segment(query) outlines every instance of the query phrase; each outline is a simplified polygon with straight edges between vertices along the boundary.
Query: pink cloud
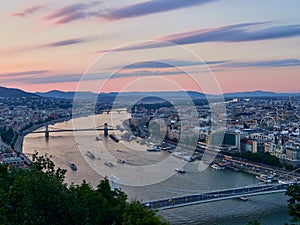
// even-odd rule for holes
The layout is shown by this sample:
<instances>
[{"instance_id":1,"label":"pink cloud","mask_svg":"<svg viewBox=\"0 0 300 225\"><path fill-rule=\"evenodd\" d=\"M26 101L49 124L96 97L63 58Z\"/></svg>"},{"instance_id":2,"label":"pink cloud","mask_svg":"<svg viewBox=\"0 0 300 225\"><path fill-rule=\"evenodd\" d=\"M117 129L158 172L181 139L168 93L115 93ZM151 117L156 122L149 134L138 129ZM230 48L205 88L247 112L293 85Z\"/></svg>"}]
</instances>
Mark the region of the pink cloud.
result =
<instances>
[{"instance_id":1,"label":"pink cloud","mask_svg":"<svg viewBox=\"0 0 300 225\"><path fill-rule=\"evenodd\" d=\"M12 13L11 15L17 17L26 17L28 15L33 14L40 9L43 8L42 6L38 5L36 6L34 6L26 8L19 12Z\"/></svg>"},{"instance_id":2,"label":"pink cloud","mask_svg":"<svg viewBox=\"0 0 300 225\"><path fill-rule=\"evenodd\" d=\"M57 24L61 24L66 23L83 18L87 18L92 16L96 16L101 13L99 12L101 11L90 11L90 9L99 4L100 4L100 1L93 1L93 2L86 4L82 3L78 3L74 4L58 9L44 18L47 20L58 20L54 23Z\"/></svg>"},{"instance_id":3,"label":"pink cloud","mask_svg":"<svg viewBox=\"0 0 300 225\"><path fill-rule=\"evenodd\" d=\"M13 13L10 15L17 17L25 17L27 16L23 13Z\"/></svg>"}]
</instances>

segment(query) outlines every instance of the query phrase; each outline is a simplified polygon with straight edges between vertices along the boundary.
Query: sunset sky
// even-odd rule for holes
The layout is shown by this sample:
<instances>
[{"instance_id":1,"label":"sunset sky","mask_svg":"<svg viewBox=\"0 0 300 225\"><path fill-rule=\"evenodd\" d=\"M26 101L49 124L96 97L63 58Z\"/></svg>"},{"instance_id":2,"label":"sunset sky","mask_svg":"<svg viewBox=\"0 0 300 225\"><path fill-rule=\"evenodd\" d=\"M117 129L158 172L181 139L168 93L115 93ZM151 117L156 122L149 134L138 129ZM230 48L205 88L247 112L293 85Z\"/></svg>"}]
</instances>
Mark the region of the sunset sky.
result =
<instances>
[{"instance_id":1,"label":"sunset sky","mask_svg":"<svg viewBox=\"0 0 300 225\"><path fill-rule=\"evenodd\" d=\"M70 91L78 90L79 81L85 84L79 89L84 90L109 92L114 91L130 91L187 90L212 92L218 86L223 93L242 91L262 90L280 92L300 92L300 0L294 0L241 0L151 0L147 1L135 0L121 0L79 1L70 0L54 1L29 0L25 1L10 0L1 2L0 13L1 34L0 51L1 59L0 86L19 88L30 92L55 90ZM213 88L207 88L210 84L204 81L212 77L215 83Z\"/></svg>"}]
</instances>

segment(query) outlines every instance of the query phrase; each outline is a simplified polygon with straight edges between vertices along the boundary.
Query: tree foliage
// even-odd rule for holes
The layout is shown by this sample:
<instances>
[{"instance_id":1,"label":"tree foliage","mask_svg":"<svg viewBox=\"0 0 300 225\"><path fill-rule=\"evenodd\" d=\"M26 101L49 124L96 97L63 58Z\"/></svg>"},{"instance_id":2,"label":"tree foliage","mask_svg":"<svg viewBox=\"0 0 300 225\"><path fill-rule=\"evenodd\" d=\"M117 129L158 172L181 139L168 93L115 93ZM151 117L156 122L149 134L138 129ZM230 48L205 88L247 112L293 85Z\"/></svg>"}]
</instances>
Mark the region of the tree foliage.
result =
<instances>
[{"instance_id":1,"label":"tree foliage","mask_svg":"<svg viewBox=\"0 0 300 225\"><path fill-rule=\"evenodd\" d=\"M6 143L10 145L12 148L18 136L18 134L11 128L10 128L4 131L2 131L1 136L2 140Z\"/></svg>"},{"instance_id":2,"label":"tree foliage","mask_svg":"<svg viewBox=\"0 0 300 225\"><path fill-rule=\"evenodd\" d=\"M66 171L59 168L55 170L55 166L48 156L38 156L36 153L33 158L33 162L29 169L22 169L12 168L9 171L5 165L0 164L0 224L46 224L53 225L58 224L62 225L67 224L76 224L80 225L97 224L158 224L169 224L164 221L151 210L143 206L138 202L128 202L126 194L117 190L111 192L108 179L105 179L100 182L97 188L93 189L90 184L84 181L79 185L73 184L69 186L63 182Z\"/></svg>"},{"instance_id":3,"label":"tree foliage","mask_svg":"<svg viewBox=\"0 0 300 225\"><path fill-rule=\"evenodd\" d=\"M253 162L259 162L264 163L268 165L282 167L282 166L278 158L269 154L270 153L259 153L261 152L254 153L248 152L245 152L241 153L235 153L234 156L237 157L243 158Z\"/></svg>"},{"instance_id":4,"label":"tree foliage","mask_svg":"<svg viewBox=\"0 0 300 225\"><path fill-rule=\"evenodd\" d=\"M292 222L300 222L300 186L297 184L293 184L288 187L286 194L287 195L290 197L288 201L289 202L288 206L289 210L289 216L293 217L292 218Z\"/></svg>"}]
</instances>

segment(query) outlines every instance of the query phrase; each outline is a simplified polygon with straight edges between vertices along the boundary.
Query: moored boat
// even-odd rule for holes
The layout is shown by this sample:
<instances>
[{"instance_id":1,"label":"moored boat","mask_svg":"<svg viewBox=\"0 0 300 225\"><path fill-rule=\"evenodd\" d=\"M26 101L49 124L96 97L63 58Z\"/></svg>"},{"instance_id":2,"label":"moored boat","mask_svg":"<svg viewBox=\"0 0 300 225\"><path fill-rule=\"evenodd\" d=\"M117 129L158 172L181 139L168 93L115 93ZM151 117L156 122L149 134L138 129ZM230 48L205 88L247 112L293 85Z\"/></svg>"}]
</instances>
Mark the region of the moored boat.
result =
<instances>
[{"instance_id":1,"label":"moored boat","mask_svg":"<svg viewBox=\"0 0 300 225\"><path fill-rule=\"evenodd\" d=\"M244 196L241 196L237 198L240 200L245 201L249 200L248 199L248 198Z\"/></svg>"},{"instance_id":2,"label":"moored boat","mask_svg":"<svg viewBox=\"0 0 300 225\"><path fill-rule=\"evenodd\" d=\"M77 171L77 167L76 164L72 163L70 163L70 167L73 171Z\"/></svg>"},{"instance_id":3,"label":"moored boat","mask_svg":"<svg viewBox=\"0 0 300 225\"><path fill-rule=\"evenodd\" d=\"M86 154L89 158L94 159L95 159L95 155L93 153L89 151L87 151Z\"/></svg>"},{"instance_id":4,"label":"moored boat","mask_svg":"<svg viewBox=\"0 0 300 225\"><path fill-rule=\"evenodd\" d=\"M152 146L148 148L147 147L147 151L149 151L152 152L150 151L155 152L159 152L161 149L157 146Z\"/></svg>"},{"instance_id":5,"label":"moored boat","mask_svg":"<svg viewBox=\"0 0 300 225\"><path fill-rule=\"evenodd\" d=\"M97 136L95 139L97 141L103 140L102 139L102 138Z\"/></svg>"},{"instance_id":6,"label":"moored boat","mask_svg":"<svg viewBox=\"0 0 300 225\"><path fill-rule=\"evenodd\" d=\"M272 176L264 175L266 174L262 174L259 176L255 176L257 180L267 183L272 183L270 182L274 181Z\"/></svg>"},{"instance_id":7,"label":"moored boat","mask_svg":"<svg viewBox=\"0 0 300 225\"><path fill-rule=\"evenodd\" d=\"M176 168L175 171L179 173L185 173L185 172L184 168Z\"/></svg>"},{"instance_id":8,"label":"moored boat","mask_svg":"<svg viewBox=\"0 0 300 225\"><path fill-rule=\"evenodd\" d=\"M105 162L104 164L107 166L111 167L115 166L110 162Z\"/></svg>"},{"instance_id":9,"label":"moored boat","mask_svg":"<svg viewBox=\"0 0 300 225\"><path fill-rule=\"evenodd\" d=\"M125 163L125 160L121 158L117 158L117 162L120 163Z\"/></svg>"},{"instance_id":10,"label":"moored boat","mask_svg":"<svg viewBox=\"0 0 300 225\"><path fill-rule=\"evenodd\" d=\"M119 142L119 140L115 135L111 134L108 136L114 141L117 143Z\"/></svg>"},{"instance_id":11,"label":"moored boat","mask_svg":"<svg viewBox=\"0 0 300 225\"><path fill-rule=\"evenodd\" d=\"M212 168L216 170L222 170L226 168L224 167L222 167L214 163L211 165L211 169Z\"/></svg>"}]
</instances>

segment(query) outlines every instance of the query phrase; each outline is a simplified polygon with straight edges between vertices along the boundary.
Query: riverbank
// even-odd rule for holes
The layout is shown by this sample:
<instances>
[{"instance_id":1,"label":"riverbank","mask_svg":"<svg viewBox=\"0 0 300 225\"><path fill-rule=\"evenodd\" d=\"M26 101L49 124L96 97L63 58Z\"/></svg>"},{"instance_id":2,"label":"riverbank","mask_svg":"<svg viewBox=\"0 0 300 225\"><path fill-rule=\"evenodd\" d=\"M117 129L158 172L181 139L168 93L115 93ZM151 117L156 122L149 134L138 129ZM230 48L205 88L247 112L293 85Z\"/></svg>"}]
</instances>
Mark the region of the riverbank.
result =
<instances>
[{"instance_id":1,"label":"riverbank","mask_svg":"<svg viewBox=\"0 0 300 225\"><path fill-rule=\"evenodd\" d=\"M33 126L21 132L20 133L14 145L14 150L19 153L23 153L22 152L24 137L28 134L42 127L46 126L50 124L63 122L68 121L72 119L72 117L63 117L65 118L61 118L45 122L40 124L36 124Z\"/></svg>"}]
</instances>

